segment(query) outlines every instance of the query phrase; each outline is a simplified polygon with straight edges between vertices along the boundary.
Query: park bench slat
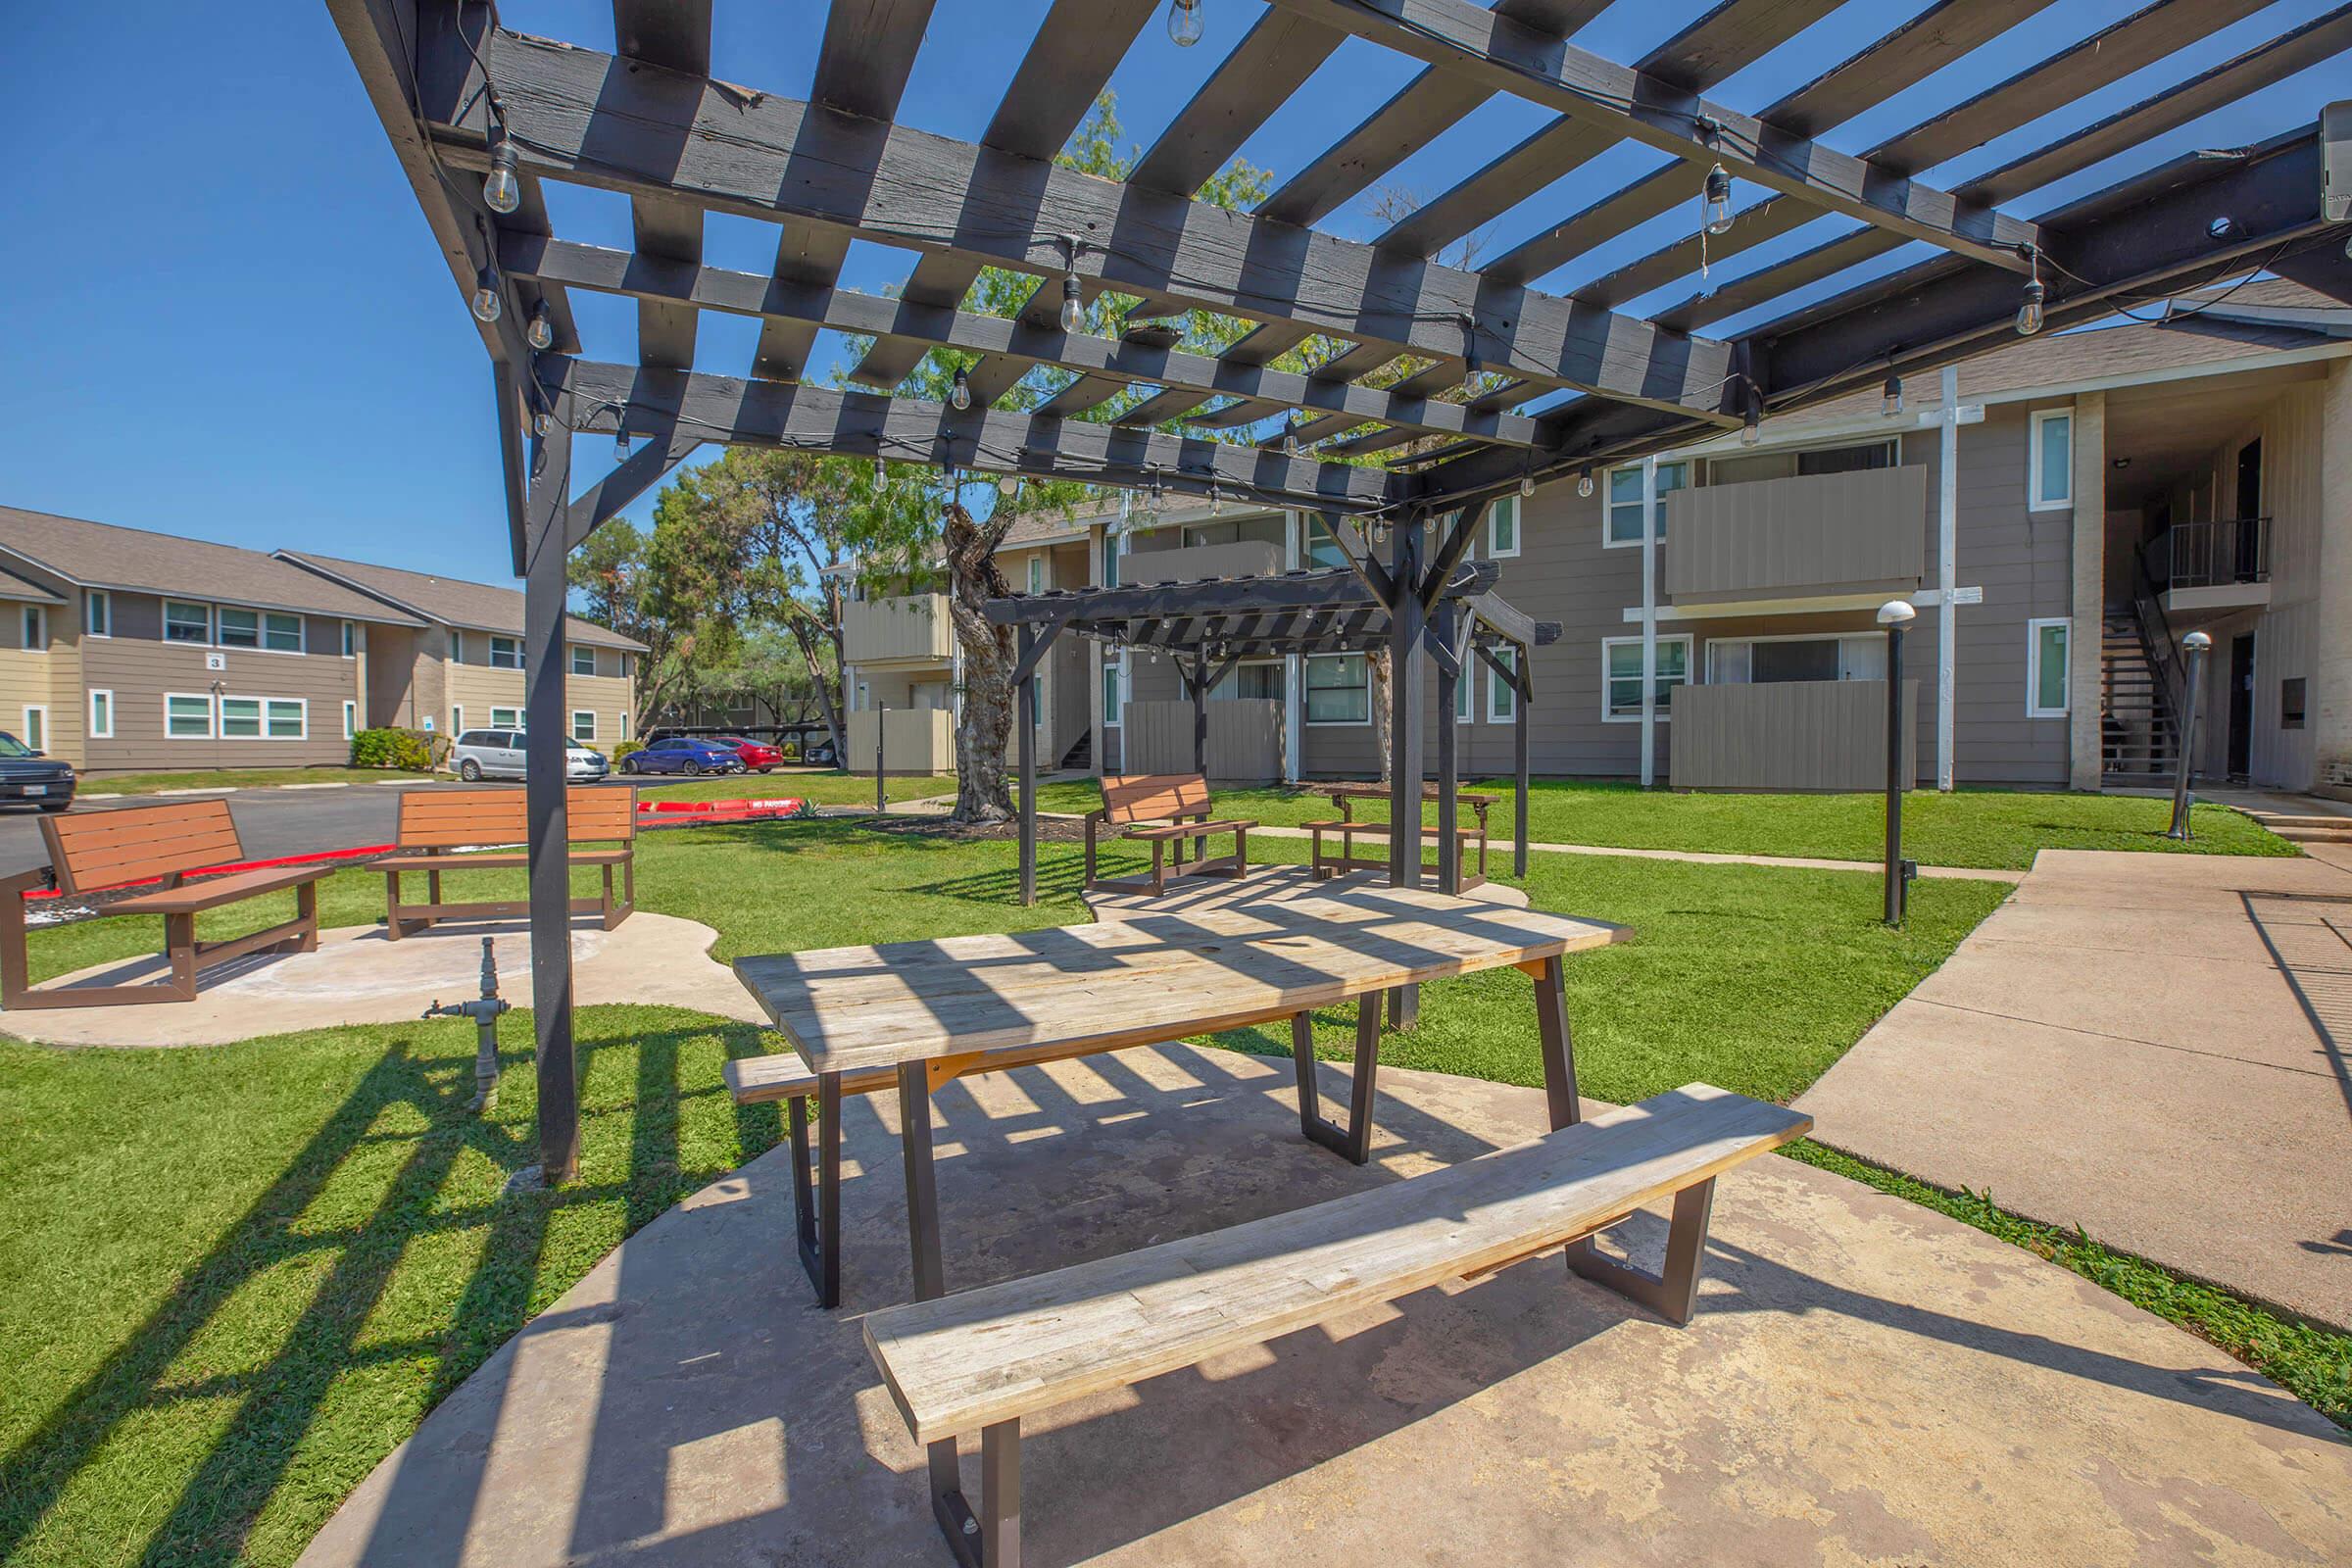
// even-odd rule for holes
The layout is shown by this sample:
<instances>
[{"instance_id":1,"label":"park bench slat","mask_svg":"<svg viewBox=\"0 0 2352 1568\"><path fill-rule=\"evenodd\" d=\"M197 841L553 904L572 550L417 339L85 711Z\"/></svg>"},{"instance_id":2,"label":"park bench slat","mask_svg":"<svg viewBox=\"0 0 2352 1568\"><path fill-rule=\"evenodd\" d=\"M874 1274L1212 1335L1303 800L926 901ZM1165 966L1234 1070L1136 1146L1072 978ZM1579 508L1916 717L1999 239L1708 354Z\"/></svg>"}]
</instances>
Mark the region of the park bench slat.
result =
<instances>
[{"instance_id":1,"label":"park bench slat","mask_svg":"<svg viewBox=\"0 0 2352 1568\"><path fill-rule=\"evenodd\" d=\"M305 866L259 869L215 877L122 899L105 906L109 914L192 912L209 909L271 892L297 887L331 875L336 868L330 864L314 864Z\"/></svg>"},{"instance_id":2,"label":"park bench slat","mask_svg":"<svg viewBox=\"0 0 2352 1568\"><path fill-rule=\"evenodd\" d=\"M1692 1187L1809 1131L1809 1116L1706 1085L1695 1084L1446 1169L1287 1213L1089 1263L872 1313L865 1320L866 1342L917 1442L952 1438L1196 1364L1223 1350L1256 1344L1452 1279L1470 1276L1592 1234L1646 1203Z\"/></svg>"},{"instance_id":3,"label":"park bench slat","mask_svg":"<svg viewBox=\"0 0 2352 1568\"><path fill-rule=\"evenodd\" d=\"M518 844L527 837L527 795L524 786L486 789L403 791L400 803L395 853L373 862L387 877L387 937L397 941L412 927L423 929L442 919L494 917L528 912L528 904L510 900L442 902L437 881L442 874L508 869L528 865L528 856L520 853L464 854L477 846ZM565 789L565 822L568 863L603 869L602 899L570 901L572 912L600 912L605 930L614 929L634 909L633 842L636 826L636 790L574 787ZM432 879L425 905L403 903L402 877L419 873ZM613 870L621 870L626 886L615 896ZM606 849L582 849L589 844L612 845Z\"/></svg>"}]
</instances>

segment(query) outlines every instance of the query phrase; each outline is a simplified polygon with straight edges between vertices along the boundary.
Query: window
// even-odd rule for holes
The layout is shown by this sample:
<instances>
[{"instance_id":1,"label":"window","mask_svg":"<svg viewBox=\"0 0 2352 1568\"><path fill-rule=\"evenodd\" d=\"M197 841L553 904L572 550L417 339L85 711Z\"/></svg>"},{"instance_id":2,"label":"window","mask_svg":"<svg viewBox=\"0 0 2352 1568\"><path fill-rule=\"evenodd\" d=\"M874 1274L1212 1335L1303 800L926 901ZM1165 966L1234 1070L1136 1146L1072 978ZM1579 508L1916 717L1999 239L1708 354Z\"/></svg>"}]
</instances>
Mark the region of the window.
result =
<instances>
[{"instance_id":1,"label":"window","mask_svg":"<svg viewBox=\"0 0 2352 1568\"><path fill-rule=\"evenodd\" d=\"M2065 716L2069 710L2068 672L2070 621L2062 616L2029 620L2029 678L2027 708L2028 717Z\"/></svg>"},{"instance_id":2,"label":"window","mask_svg":"<svg viewBox=\"0 0 2352 1568\"><path fill-rule=\"evenodd\" d=\"M268 612L223 606L219 609L218 642L222 646L294 653L304 652L304 633L302 617L291 613Z\"/></svg>"},{"instance_id":3,"label":"window","mask_svg":"<svg viewBox=\"0 0 2352 1568\"><path fill-rule=\"evenodd\" d=\"M571 711L571 738L575 741L586 743L593 742L597 739L597 725L595 711L582 710Z\"/></svg>"},{"instance_id":4,"label":"window","mask_svg":"<svg viewBox=\"0 0 2352 1568\"><path fill-rule=\"evenodd\" d=\"M341 704L343 739L349 740L355 738L357 727L356 701L346 700Z\"/></svg>"},{"instance_id":5,"label":"window","mask_svg":"<svg viewBox=\"0 0 2352 1568\"><path fill-rule=\"evenodd\" d=\"M1123 533L1104 536L1102 550L1102 585L1108 587L1119 586L1121 557L1124 553L1125 537Z\"/></svg>"},{"instance_id":6,"label":"window","mask_svg":"<svg viewBox=\"0 0 2352 1568\"><path fill-rule=\"evenodd\" d=\"M218 612L218 642L225 647L258 648L261 642L258 612L251 611L222 606Z\"/></svg>"},{"instance_id":7,"label":"window","mask_svg":"<svg viewBox=\"0 0 2352 1568\"><path fill-rule=\"evenodd\" d=\"M268 699L265 706L268 738L283 740L307 740L307 702L303 700Z\"/></svg>"},{"instance_id":8,"label":"window","mask_svg":"<svg viewBox=\"0 0 2352 1568\"><path fill-rule=\"evenodd\" d=\"M220 732L222 738L233 739L246 738L259 739L263 732L263 707L261 699L246 697L222 697L220 701Z\"/></svg>"},{"instance_id":9,"label":"window","mask_svg":"<svg viewBox=\"0 0 2352 1568\"><path fill-rule=\"evenodd\" d=\"M630 716L625 710L617 715L618 737L620 741L625 742L631 739L631 725Z\"/></svg>"},{"instance_id":10,"label":"window","mask_svg":"<svg viewBox=\"0 0 2352 1568\"><path fill-rule=\"evenodd\" d=\"M23 708L23 740L26 747L36 753L45 751L47 744L46 730L48 710L45 706L29 705Z\"/></svg>"},{"instance_id":11,"label":"window","mask_svg":"<svg viewBox=\"0 0 2352 1568\"><path fill-rule=\"evenodd\" d=\"M1705 675L1710 683L1736 684L1885 679L1886 645L1883 633L1862 633L1838 636L1799 636L1710 640Z\"/></svg>"},{"instance_id":12,"label":"window","mask_svg":"<svg viewBox=\"0 0 2352 1568\"><path fill-rule=\"evenodd\" d=\"M1042 594L1045 590L1045 561L1042 555L1032 554L1027 564L1027 573L1028 591L1031 595Z\"/></svg>"},{"instance_id":13,"label":"window","mask_svg":"<svg viewBox=\"0 0 2352 1568\"><path fill-rule=\"evenodd\" d=\"M1899 464L1899 438L1890 437L1864 442L1801 450L1787 450L1715 458L1708 465L1709 484L1726 484L1802 476L1826 475L1889 468Z\"/></svg>"},{"instance_id":14,"label":"window","mask_svg":"<svg viewBox=\"0 0 2352 1568\"><path fill-rule=\"evenodd\" d=\"M618 674L620 678L629 678L633 670L633 655L623 651L619 656L619 663Z\"/></svg>"},{"instance_id":15,"label":"window","mask_svg":"<svg viewBox=\"0 0 2352 1568\"><path fill-rule=\"evenodd\" d=\"M113 691L105 689L93 689L88 694L88 730L90 739L111 739L114 734Z\"/></svg>"},{"instance_id":16,"label":"window","mask_svg":"<svg viewBox=\"0 0 2352 1568\"><path fill-rule=\"evenodd\" d=\"M574 644L570 650L570 671L574 675L593 676L596 672L595 651L592 647Z\"/></svg>"},{"instance_id":17,"label":"window","mask_svg":"<svg viewBox=\"0 0 2352 1568\"><path fill-rule=\"evenodd\" d=\"M1113 727L1120 725L1122 680L1123 670L1120 659L1115 655L1106 659L1102 667L1102 723Z\"/></svg>"},{"instance_id":18,"label":"window","mask_svg":"<svg viewBox=\"0 0 2352 1568\"><path fill-rule=\"evenodd\" d=\"M490 725L494 728L510 729L520 726L522 722L521 709L493 707L490 710Z\"/></svg>"},{"instance_id":19,"label":"window","mask_svg":"<svg viewBox=\"0 0 2352 1568\"><path fill-rule=\"evenodd\" d=\"M1519 553L1519 497L1510 496L1494 501L1490 508L1488 521L1488 555L1490 559L1515 558Z\"/></svg>"},{"instance_id":20,"label":"window","mask_svg":"<svg viewBox=\"0 0 2352 1568\"><path fill-rule=\"evenodd\" d=\"M523 662L518 638L493 635L488 638L488 663L494 667L523 669Z\"/></svg>"},{"instance_id":21,"label":"window","mask_svg":"<svg viewBox=\"0 0 2352 1568\"><path fill-rule=\"evenodd\" d=\"M2064 509L2072 506L2072 409L2054 409L2035 412L2030 417L2029 466L2029 510Z\"/></svg>"},{"instance_id":22,"label":"window","mask_svg":"<svg viewBox=\"0 0 2352 1568\"><path fill-rule=\"evenodd\" d=\"M465 710L462 705L453 705L450 728L453 734L463 734L465 726Z\"/></svg>"},{"instance_id":23,"label":"window","mask_svg":"<svg viewBox=\"0 0 2352 1568\"><path fill-rule=\"evenodd\" d=\"M111 636L111 599L105 591L89 590L84 595L85 631L89 636Z\"/></svg>"},{"instance_id":24,"label":"window","mask_svg":"<svg viewBox=\"0 0 2352 1568\"><path fill-rule=\"evenodd\" d=\"M48 645L45 611L42 607L34 605L22 606L22 648L33 651L44 651Z\"/></svg>"},{"instance_id":25,"label":"window","mask_svg":"<svg viewBox=\"0 0 2352 1568\"><path fill-rule=\"evenodd\" d=\"M1307 518L1306 547L1306 559L1309 565L1316 568L1345 567L1349 564L1347 553L1326 522L1319 515Z\"/></svg>"},{"instance_id":26,"label":"window","mask_svg":"<svg viewBox=\"0 0 2352 1568\"><path fill-rule=\"evenodd\" d=\"M1642 640L1638 637L1603 639L1604 684L1603 719L1610 721L1638 721L1642 711ZM1670 718L1669 695L1672 689L1688 682L1691 638L1684 635L1657 639L1654 674L1654 710L1661 721Z\"/></svg>"},{"instance_id":27,"label":"window","mask_svg":"<svg viewBox=\"0 0 2352 1568\"><path fill-rule=\"evenodd\" d=\"M1610 470L1604 528L1604 545L1612 547L1639 545L1642 541L1642 465L1636 464ZM1659 538L1665 534L1664 498L1670 493L1689 484L1688 463L1658 463L1656 472L1656 488L1659 501Z\"/></svg>"},{"instance_id":28,"label":"window","mask_svg":"<svg viewBox=\"0 0 2352 1568\"><path fill-rule=\"evenodd\" d=\"M1366 655L1309 656L1305 667L1305 722L1309 724L1366 724L1370 722L1369 669Z\"/></svg>"},{"instance_id":29,"label":"window","mask_svg":"<svg viewBox=\"0 0 2352 1568\"><path fill-rule=\"evenodd\" d=\"M166 733L168 738L210 738L213 733L213 702L208 695L183 695L166 694Z\"/></svg>"},{"instance_id":30,"label":"window","mask_svg":"<svg viewBox=\"0 0 2352 1568\"><path fill-rule=\"evenodd\" d=\"M2301 730L2306 725L2306 677L2289 677L2282 679L2280 687L2280 729L2285 730Z\"/></svg>"},{"instance_id":31,"label":"window","mask_svg":"<svg viewBox=\"0 0 2352 1568\"><path fill-rule=\"evenodd\" d=\"M270 612L263 615L263 646L271 652L304 653L306 645L304 619L298 614Z\"/></svg>"},{"instance_id":32,"label":"window","mask_svg":"<svg viewBox=\"0 0 2352 1568\"><path fill-rule=\"evenodd\" d=\"M355 658L358 648L358 629L356 623L345 619L340 626L340 653L343 658Z\"/></svg>"},{"instance_id":33,"label":"window","mask_svg":"<svg viewBox=\"0 0 2352 1568\"><path fill-rule=\"evenodd\" d=\"M1209 701L1255 700L1283 701L1284 695L1284 666L1277 662L1252 662L1238 665L1212 687L1207 695Z\"/></svg>"},{"instance_id":34,"label":"window","mask_svg":"<svg viewBox=\"0 0 2352 1568\"><path fill-rule=\"evenodd\" d=\"M1512 683L1481 661L1479 666L1485 677L1489 693L1487 709L1488 719L1492 722L1511 722L1517 718L1517 691ZM1495 658L1516 675L1520 655L1516 648L1495 649Z\"/></svg>"},{"instance_id":35,"label":"window","mask_svg":"<svg viewBox=\"0 0 2352 1568\"><path fill-rule=\"evenodd\" d=\"M1457 723L1469 723L1474 717L1474 695L1477 683L1475 668L1480 667L1474 654L1468 665L1464 668L1454 687L1454 716Z\"/></svg>"},{"instance_id":36,"label":"window","mask_svg":"<svg viewBox=\"0 0 2352 1568\"><path fill-rule=\"evenodd\" d=\"M166 600L164 608L166 641L189 643L208 643L211 639L210 607L204 604Z\"/></svg>"}]
</instances>

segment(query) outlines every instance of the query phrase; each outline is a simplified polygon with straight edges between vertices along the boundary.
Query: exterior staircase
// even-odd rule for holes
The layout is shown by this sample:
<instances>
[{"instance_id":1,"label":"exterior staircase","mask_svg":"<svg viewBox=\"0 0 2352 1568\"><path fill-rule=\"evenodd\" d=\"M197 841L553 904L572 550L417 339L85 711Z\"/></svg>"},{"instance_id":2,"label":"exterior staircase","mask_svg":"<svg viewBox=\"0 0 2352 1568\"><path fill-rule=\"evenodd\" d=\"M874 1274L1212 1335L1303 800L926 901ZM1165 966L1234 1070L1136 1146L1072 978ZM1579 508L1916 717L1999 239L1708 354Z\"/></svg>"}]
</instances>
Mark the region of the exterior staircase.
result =
<instances>
[{"instance_id":1,"label":"exterior staircase","mask_svg":"<svg viewBox=\"0 0 2352 1568\"><path fill-rule=\"evenodd\" d=\"M2107 783L2130 786L2171 779L2179 759L2180 727L2169 694L2147 653L2148 645L2133 610L2110 611L2103 619L2101 661L2102 767Z\"/></svg>"},{"instance_id":2,"label":"exterior staircase","mask_svg":"<svg viewBox=\"0 0 2352 1568\"><path fill-rule=\"evenodd\" d=\"M2317 814L2287 814L2249 808L2246 813L2278 836L2290 842L2352 845L2352 815Z\"/></svg>"},{"instance_id":3,"label":"exterior staircase","mask_svg":"<svg viewBox=\"0 0 2352 1568\"><path fill-rule=\"evenodd\" d=\"M1058 763L1058 770L1091 774L1093 767L1093 731L1091 727L1084 731L1063 755Z\"/></svg>"}]
</instances>

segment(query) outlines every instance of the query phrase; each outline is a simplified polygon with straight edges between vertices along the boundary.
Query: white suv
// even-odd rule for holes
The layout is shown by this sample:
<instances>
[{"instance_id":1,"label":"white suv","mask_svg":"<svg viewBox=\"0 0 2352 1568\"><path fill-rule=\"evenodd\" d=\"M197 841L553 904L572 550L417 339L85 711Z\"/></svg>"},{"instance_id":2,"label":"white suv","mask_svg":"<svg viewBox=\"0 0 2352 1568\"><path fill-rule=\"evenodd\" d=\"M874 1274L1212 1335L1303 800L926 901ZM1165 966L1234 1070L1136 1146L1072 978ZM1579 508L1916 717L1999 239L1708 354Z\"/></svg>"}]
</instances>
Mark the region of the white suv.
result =
<instances>
[{"instance_id":1,"label":"white suv","mask_svg":"<svg viewBox=\"0 0 2352 1568\"><path fill-rule=\"evenodd\" d=\"M453 741L447 763L462 778L469 782L488 777L524 778L526 732L483 729L464 731ZM574 742L566 747L565 777L570 781L594 781L604 779L610 767L606 757Z\"/></svg>"}]
</instances>

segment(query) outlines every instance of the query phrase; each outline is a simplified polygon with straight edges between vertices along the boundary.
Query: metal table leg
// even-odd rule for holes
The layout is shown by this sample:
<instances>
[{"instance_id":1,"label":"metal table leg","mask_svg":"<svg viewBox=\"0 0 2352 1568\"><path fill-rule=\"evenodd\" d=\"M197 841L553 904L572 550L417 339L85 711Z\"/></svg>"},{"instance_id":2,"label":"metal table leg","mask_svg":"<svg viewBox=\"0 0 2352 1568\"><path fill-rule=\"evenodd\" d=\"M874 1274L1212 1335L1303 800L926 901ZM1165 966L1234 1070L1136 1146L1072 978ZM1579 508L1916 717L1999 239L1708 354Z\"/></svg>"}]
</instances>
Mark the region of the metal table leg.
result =
<instances>
[{"instance_id":1,"label":"metal table leg","mask_svg":"<svg viewBox=\"0 0 2352 1568\"><path fill-rule=\"evenodd\" d=\"M823 1309L835 1309L840 1301L840 1160L841 1156L840 1075L819 1074L817 1096L817 1161L812 1185L808 1149L807 1100L798 1097L788 1102L787 1118L792 1160L797 1253Z\"/></svg>"},{"instance_id":2,"label":"metal table leg","mask_svg":"<svg viewBox=\"0 0 2352 1568\"><path fill-rule=\"evenodd\" d=\"M899 1069L899 1106L914 1294L915 1300L933 1299L945 1294L943 1254L938 1208L927 1065L920 1060L902 1063ZM984 1463L984 1504L990 1511L985 1526L963 1494L956 1442L952 1438L928 1444L925 1457L934 1515L957 1560L967 1568L996 1568L999 1561L1017 1561L1017 1424L1012 1429L1012 1548L1002 1557L986 1548L1002 1528L990 1459L1003 1463L1002 1438L991 1428Z\"/></svg>"},{"instance_id":3,"label":"metal table leg","mask_svg":"<svg viewBox=\"0 0 2352 1568\"><path fill-rule=\"evenodd\" d=\"M1381 994L1373 991L1358 998L1356 1037L1348 1123L1345 1130L1322 1116L1309 1014L1301 1013L1292 1017L1293 1053L1298 1091L1301 1131L1309 1139L1359 1165L1367 1163L1373 1116L1382 1000Z\"/></svg>"},{"instance_id":4,"label":"metal table leg","mask_svg":"<svg viewBox=\"0 0 2352 1568\"><path fill-rule=\"evenodd\" d=\"M1545 958L1535 976L1535 993L1550 1124L1555 1130L1577 1123L1581 1118L1572 1039L1564 1003L1564 969L1560 956Z\"/></svg>"}]
</instances>

